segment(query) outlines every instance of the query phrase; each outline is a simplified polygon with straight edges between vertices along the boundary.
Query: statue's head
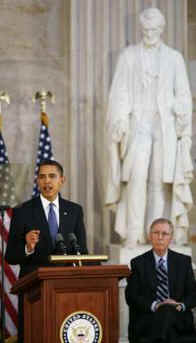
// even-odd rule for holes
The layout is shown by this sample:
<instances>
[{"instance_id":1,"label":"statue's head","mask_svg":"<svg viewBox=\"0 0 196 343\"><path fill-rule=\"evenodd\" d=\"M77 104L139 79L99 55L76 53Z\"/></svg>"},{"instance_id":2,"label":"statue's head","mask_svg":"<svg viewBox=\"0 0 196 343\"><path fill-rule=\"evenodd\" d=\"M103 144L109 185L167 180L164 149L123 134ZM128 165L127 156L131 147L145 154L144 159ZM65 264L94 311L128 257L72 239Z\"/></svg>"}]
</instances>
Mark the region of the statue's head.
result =
<instances>
[{"instance_id":1,"label":"statue's head","mask_svg":"<svg viewBox=\"0 0 196 343\"><path fill-rule=\"evenodd\" d=\"M156 46L160 41L161 35L164 30L165 24L165 19L159 9L155 8L148 8L143 11L140 15L140 22L142 27L143 39L145 45L150 46Z\"/></svg>"}]
</instances>

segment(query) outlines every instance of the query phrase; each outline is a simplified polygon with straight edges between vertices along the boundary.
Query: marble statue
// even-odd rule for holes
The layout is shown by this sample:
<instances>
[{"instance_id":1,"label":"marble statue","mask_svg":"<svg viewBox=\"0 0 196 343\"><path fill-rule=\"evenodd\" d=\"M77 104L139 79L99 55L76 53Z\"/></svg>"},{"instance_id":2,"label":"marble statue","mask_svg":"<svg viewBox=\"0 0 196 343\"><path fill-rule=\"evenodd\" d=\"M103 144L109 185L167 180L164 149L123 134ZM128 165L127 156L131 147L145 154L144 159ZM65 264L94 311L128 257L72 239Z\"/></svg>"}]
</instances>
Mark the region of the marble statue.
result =
<instances>
[{"instance_id":1,"label":"marble statue","mask_svg":"<svg viewBox=\"0 0 196 343\"><path fill-rule=\"evenodd\" d=\"M109 97L109 102L106 126L109 162L108 179L106 195L106 204L115 210L115 230L120 235L126 247L133 247L139 244L146 244L148 229L153 220L159 217L166 217L172 220L175 227L174 242L179 245L186 245L188 241L188 213L192 204L192 195L190 189L193 168L190 154L192 123L192 99L184 61L181 53L164 44L161 38L165 25L165 18L157 8L149 8L140 13L140 21L142 32L142 40L139 44L126 47L120 55L114 75Z\"/></svg>"}]
</instances>

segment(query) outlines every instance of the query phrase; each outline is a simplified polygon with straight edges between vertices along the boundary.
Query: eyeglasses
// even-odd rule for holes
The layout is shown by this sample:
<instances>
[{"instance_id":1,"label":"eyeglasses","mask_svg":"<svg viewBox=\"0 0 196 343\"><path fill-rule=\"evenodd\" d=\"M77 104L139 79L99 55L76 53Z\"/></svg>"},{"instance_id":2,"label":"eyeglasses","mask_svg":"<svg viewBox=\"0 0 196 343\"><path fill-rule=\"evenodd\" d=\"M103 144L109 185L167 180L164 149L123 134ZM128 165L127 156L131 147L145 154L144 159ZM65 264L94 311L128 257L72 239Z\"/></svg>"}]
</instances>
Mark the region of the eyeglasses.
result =
<instances>
[{"instance_id":1,"label":"eyeglasses","mask_svg":"<svg viewBox=\"0 0 196 343\"><path fill-rule=\"evenodd\" d=\"M166 232L162 231L164 232L156 231L152 231L152 235L153 234L157 236L163 236L165 238L170 235L172 234L168 232Z\"/></svg>"}]
</instances>

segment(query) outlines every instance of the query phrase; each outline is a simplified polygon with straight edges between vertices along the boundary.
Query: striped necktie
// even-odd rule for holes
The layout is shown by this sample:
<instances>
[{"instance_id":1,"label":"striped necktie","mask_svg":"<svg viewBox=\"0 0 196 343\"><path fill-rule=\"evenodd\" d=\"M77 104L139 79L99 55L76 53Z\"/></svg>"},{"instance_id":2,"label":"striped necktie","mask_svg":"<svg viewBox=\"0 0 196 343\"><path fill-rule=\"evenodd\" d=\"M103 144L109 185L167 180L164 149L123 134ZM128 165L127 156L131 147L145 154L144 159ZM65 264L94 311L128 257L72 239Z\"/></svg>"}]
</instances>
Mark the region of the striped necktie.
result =
<instances>
[{"instance_id":1,"label":"striped necktie","mask_svg":"<svg viewBox=\"0 0 196 343\"><path fill-rule=\"evenodd\" d=\"M55 204L51 203L49 205L48 222L50 231L51 239L52 237L53 246L55 246L56 236L58 231L58 227L56 215L53 207L54 205Z\"/></svg>"},{"instance_id":2,"label":"striped necktie","mask_svg":"<svg viewBox=\"0 0 196 343\"><path fill-rule=\"evenodd\" d=\"M158 284L157 288L156 295L157 300L162 302L163 301L168 298L169 298L169 294L168 279L168 274L166 269L164 265L164 259L161 257L159 260L158 265L156 269L157 278L158 280Z\"/></svg>"}]
</instances>

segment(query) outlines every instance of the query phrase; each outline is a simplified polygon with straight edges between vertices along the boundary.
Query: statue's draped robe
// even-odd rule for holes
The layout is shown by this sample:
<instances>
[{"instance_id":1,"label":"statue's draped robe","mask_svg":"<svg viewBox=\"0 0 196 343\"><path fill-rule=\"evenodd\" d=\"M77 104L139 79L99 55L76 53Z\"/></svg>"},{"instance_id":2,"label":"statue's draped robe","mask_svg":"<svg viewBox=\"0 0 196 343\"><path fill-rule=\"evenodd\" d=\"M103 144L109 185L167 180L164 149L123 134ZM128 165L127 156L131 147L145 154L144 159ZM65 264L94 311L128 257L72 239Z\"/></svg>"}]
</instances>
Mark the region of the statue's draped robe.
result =
<instances>
[{"instance_id":1,"label":"statue's draped robe","mask_svg":"<svg viewBox=\"0 0 196 343\"><path fill-rule=\"evenodd\" d=\"M157 99L156 99L161 122L161 127L163 146L163 183L173 184L173 188L171 214L171 218L176 229L175 236L179 244L187 243L187 237L188 219L187 214L191 207L192 203L192 198L190 190L190 184L192 180L192 173L193 169L190 154L190 147L192 127L192 100L185 65L182 55L177 51L161 43L160 50L160 66L158 80ZM130 180L131 172L135 157L137 153L137 147L134 138L142 122L143 116L145 112L144 104L142 102L143 81L142 58L141 53L142 47L142 43L135 46L129 46L121 53L113 80L110 93L107 120L107 131L109 155L109 164L106 200L107 205L117 205L115 228L122 238L126 239L127 235L127 209L125 201L122 196L122 190ZM112 137L115 129L119 122L124 122L124 126L129 125L129 134L127 138L126 134L119 143L115 142ZM176 133L176 119L180 115L184 117L184 123L182 137L178 139Z\"/></svg>"}]
</instances>

